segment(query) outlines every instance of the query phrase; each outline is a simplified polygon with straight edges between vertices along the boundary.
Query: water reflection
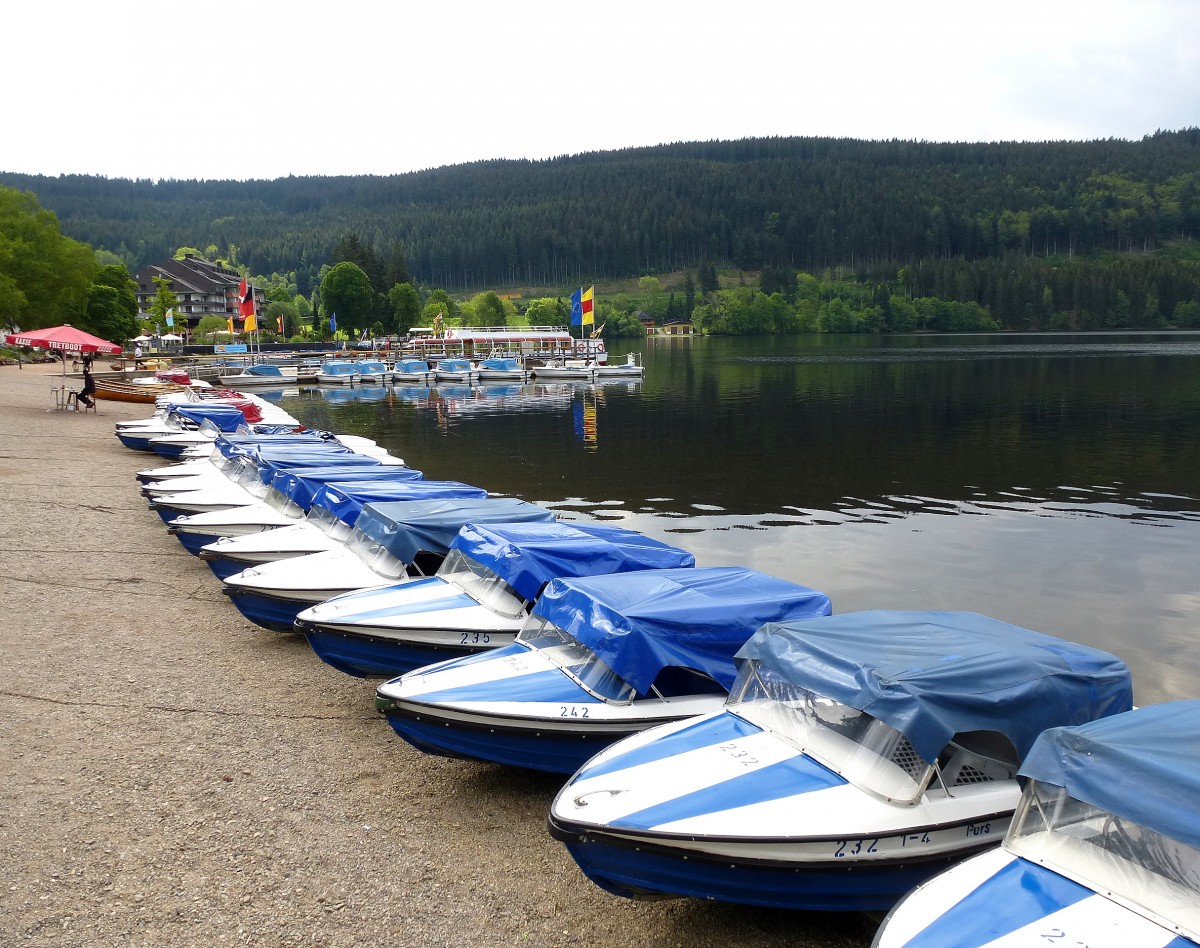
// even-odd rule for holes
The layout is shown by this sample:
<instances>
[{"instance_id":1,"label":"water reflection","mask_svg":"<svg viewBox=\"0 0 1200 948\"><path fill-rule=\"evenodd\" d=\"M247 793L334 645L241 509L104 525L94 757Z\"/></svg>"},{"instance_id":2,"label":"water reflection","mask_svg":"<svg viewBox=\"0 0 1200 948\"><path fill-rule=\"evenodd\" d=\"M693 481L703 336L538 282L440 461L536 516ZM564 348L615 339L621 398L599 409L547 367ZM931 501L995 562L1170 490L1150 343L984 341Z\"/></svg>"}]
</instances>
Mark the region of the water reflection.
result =
<instances>
[{"instance_id":1,"label":"water reflection","mask_svg":"<svg viewBox=\"0 0 1200 948\"><path fill-rule=\"evenodd\" d=\"M1200 599L1195 578L1200 569L1200 336L830 338L646 342L644 380L595 385L586 383L388 388L385 399L334 404L301 391L282 399L285 408L309 425L371 436L431 477L461 480L552 507L566 519L615 521L690 549L702 565L743 564L824 590L839 612L862 608L968 609L1113 650L1140 670L1138 701L1200 696Z\"/></svg>"}]
</instances>

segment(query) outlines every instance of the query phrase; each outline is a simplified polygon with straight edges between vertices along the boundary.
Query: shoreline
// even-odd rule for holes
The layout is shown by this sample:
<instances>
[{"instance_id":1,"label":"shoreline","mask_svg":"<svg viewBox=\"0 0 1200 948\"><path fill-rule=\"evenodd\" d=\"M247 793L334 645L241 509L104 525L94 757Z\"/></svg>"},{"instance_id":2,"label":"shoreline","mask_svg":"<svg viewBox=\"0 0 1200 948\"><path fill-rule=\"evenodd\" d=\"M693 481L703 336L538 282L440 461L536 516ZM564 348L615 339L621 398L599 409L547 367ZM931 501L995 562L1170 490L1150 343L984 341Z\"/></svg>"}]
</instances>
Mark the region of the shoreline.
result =
<instances>
[{"instance_id":1,"label":"shoreline","mask_svg":"<svg viewBox=\"0 0 1200 948\"><path fill-rule=\"evenodd\" d=\"M126 450L112 434L115 420L148 417L152 406L100 400L96 414L54 411L51 391L62 379L61 364L0 366L0 488L8 509L0 545L2 674L0 683L0 844L0 943L8 945L390 945L791 946L822 948L868 944L877 924L865 916L804 914L690 900L635 902L607 895L590 882L545 828L549 804L563 781L552 775L425 755L402 742L373 707L374 682L343 675L318 660L302 637L264 631L240 617L207 567L170 537L138 492L133 474L162 460ZM66 386L79 387L79 376L67 371Z\"/></svg>"}]
</instances>

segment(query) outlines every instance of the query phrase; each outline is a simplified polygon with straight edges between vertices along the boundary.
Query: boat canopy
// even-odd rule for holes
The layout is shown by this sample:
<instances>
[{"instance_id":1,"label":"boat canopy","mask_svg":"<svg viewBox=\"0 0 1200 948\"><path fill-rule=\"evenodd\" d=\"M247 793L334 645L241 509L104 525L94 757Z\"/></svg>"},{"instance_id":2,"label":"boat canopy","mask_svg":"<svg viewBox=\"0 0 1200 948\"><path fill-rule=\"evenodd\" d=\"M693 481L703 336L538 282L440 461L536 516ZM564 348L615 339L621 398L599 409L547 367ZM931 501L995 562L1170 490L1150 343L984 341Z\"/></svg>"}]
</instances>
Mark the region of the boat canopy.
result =
<instances>
[{"instance_id":1,"label":"boat canopy","mask_svg":"<svg viewBox=\"0 0 1200 948\"><path fill-rule=\"evenodd\" d=\"M256 448L277 445L284 446L302 444L331 444L342 448L346 447L330 433L310 430L278 434L257 432L248 434L238 433L223 433L214 441L214 447L227 457L237 453L249 453Z\"/></svg>"},{"instance_id":2,"label":"boat canopy","mask_svg":"<svg viewBox=\"0 0 1200 948\"><path fill-rule=\"evenodd\" d=\"M653 569L694 567L696 561L691 553L650 538L639 532L614 526L540 522L536 523L467 523L450 545L502 578L527 601L535 600L547 582L557 577L595 575Z\"/></svg>"},{"instance_id":3,"label":"boat canopy","mask_svg":"<svg viewBox=\"0 0 1200 948\"><path fill-rule=\"evenodd\" d=\"M1020 775L1065 789L1070 796L1200 850L1200 699L1147 706L1081 725L1048 729L1038 738L1020 770Z\"/></svg>"},{"instance_id":4,"label":"boat canopy","mask_svg":"<svg viewBox=\"0 0 1200 948\"><path fill-rule=\"evenodd\" d=\"M354 362L327 362L322 365L321 372L326 375L353 375L358 374L358 369Z\"/></svg>"},{"instance_id":5,"label":"boat canopy","mask_svg":"<svg viewBox=\"0 0 1200 948\"><path fill-rule=\"evenodd\" d=\"M388 371L386 362L375 360L359 360L356 364L360 372L365 372L378 373Z\"/></svg>"},{"instance_id":6,"label":"boat canopy","mask_svg":"<svg viewBox=\"0 0 1200 948\"><path fill-rule=\"evenodd\" d=\"M371 472L388 466L379 463L377 459L351 452L325 451L273 452L268 456L250 455L258 467L260 482L270 486L275 475L282 471L298 471L310 468L339 467L343 469Z\"/></svg>"},{"instance_id":7,"label":"boat canopy","mask_svg":"<svg viewBox=\"0 0 1200 948\"><path fill-rule=\"evenodd\" d=\"M270 481L271 489L278 492L303 510L309 509L318 490L325 484L348 482L377 484L408 483L424 479L422 472L407 467L381 464L373 467L347 466L332 466L276 471Z\"/></svg>"},{"instance_id":8,"label":"boat canopy","mask_svg":"<svg viewBox=\"0 0 1200 948\"><path fill-rule=\"evenodd\" d=\"M169 411L198 425L208 421L221 432L236 432L238 427L246 423L246 416L241 409L234 405L219 403L212 404L182 404L173 406Z\"/></svg>"},{"instance_id":9,"label":"boat canopy","mask_svg":"<svg viewBox=\"0 0 1200 948\"><path fill-rule=\"evenodd\" d=\"M361 528L366 524L374 524L377 518L381 525L371 528L379 532L368 535L390 551L389 519L386 514L363 520L368 502L378 507L384 501L396 501L461 498L466 500L487 497L486 490L454 481L409 480L402 482L382 482L374 486L355 481L323 485L314 496L311 506L323 508L345 522ZM376 495L372 498L367 496L368 489ZM412 561L401 558L404 563Z\"/></svg>"},{"instance_id":10,"label":"boat canopy","mask_svg":"<svg viewBox=\"0 0 1200 948\"><path fill-rule=\"evenodd\" d=\"M479 363L479 369L511 372L512 371L521 371L521 367L517 360L513 358L486 358Z\"/></svg>"},{"instance_id":11,"label":"boat canopy","mask_svg":"<svg viewBox=\"0 0 1200 948\"><path fill-rule=\"evenodd\" d=\"M244 374L274 378L283 377L283 373L278 366L270 364L255 364L247 367Z\"/></svg>"},{"instance_id":12,"label":"boat canopy","mask_svg":"<svg viewBox=\"0 0 1200 948\"><path fill-rule=\"evenodd\" d=\"M425 551L445 555L464 525L468 523L521 522L555 522L554 512L540 506L514 498L490 498L482 492L479 497L471 498L440 499L435 495L427 498L385 503L371 503L364 508L355 526L387 549L390 554L405 563L411 563L418 552Z\"/></svg>"},{"instance_id":13,"label":"boat canopy","mask_svg":"<svg viewBox=\"0 0 1200 948\"><path fill-rule=\"evenodd\" d=\"M1111 654L974 613L876 610L806 620L771 622L760 628L738 653L738 660L756 660L793 685L872 715L905 735L924 760L933 761L955 734L979 730L1003 733L1023 760L1040 731L1063 722L1079 723L1128 710L1132 705L1132 678L1126 663Z\"/></svg>"},{"instance_id":14,"label":"boat canopy","mask_svg":"<svg viewBox=\"0 0 1200 948\"><path fill-rule=\"evenodd\" d=\"M742 566L657 570L579 578L556 578L545 587L533 610L533 615L544 618L592 650L614 673L644 696L664 667L686 667L706 673L728 690L735 680L734 655L754 632L766 622L830 614L832 605L823 593Z\"/></svg>"},{"instance_id":15,"label":"boat canopy","mask_svg":"<svg viewBox=\"0 0 1200 948\"><path fill-rule=\"evenodd\" d=\"M428 364L425 360L417 359L405 359L398 362L394 367L394 371L409 373L415 373L428 372L429 368Z\"/></svg>"},{"instance_id":16,"label":"boat canopy","mask_svg":"<svg viewBox=\"0 0 1200 948\"><path fill-rule=\"evenodd\" d=\"M437 362L436 366L438 370L450 372L467 372L473 369L472 363L468 360L464 359L445 359Z\"/></svg>"}]
</instances>

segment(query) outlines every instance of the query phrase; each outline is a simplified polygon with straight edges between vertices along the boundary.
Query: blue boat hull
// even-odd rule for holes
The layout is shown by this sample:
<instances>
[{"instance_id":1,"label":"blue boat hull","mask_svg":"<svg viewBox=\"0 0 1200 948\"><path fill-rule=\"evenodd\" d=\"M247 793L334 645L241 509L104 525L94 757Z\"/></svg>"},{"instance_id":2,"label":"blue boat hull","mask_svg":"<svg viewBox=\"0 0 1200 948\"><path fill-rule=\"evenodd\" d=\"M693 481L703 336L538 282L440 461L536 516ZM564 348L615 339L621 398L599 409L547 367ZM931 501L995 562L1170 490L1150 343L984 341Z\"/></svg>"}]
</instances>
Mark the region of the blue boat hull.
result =
<instances>
[{"instance_id":1,"label":"blue boat hull","mask_svg":"<svg viewBox=\"0 0 1200 948\"><path fill-rule=\"evenodd\" d=\"M419 668L441 661L470 655L485 650L450 647L437 647L377 638L342 634L299 623L296 630L304 633L317 656L334 668L356 677L371 678L393 678Z\"/></svg>"},{"instance_id":2,"label":"blue boat hull","mask_svg":"<svg viewBox=\"0 0 1200 948\"><path fill-rule=\"evenodd\" d=\"M144 452L153 453L150 443L151 436L147 435L137 435L121 433L117 435L119 441L126 447L130 449ZM156 432L155 437L161 436L162 432Z\"/></svg>"},{"instance_id":3,"label":"blue boat hull","mask_svg":"<svg viewBox=\"0 0 1200 948\"><path fill-rule=\"evenodd\" d=\"M244 591L238 587L225 586L222 590L246 619L268 630L291 633L295 631L294 625L297 614L315 603L309 602L271 597L260 593Z\"/></svg>"},{"instance_id":4,"label":"blue boat hull","mask_svg":"<svg viewBox=\"0 0 1200 948\"><path fill-rule=\"evenodd\" d=\"M720 858L690 850L669 850L640 839L636 844L624 839L620 843L586 830L574 831L550 818L550 835L563 842L586 876L604 890L618 896L635 899L687 897L790 910L823 911L883 911L892 908L909 890L976 851L960 852L933 860L848 869Z\"/></svg>"}]
</instances>

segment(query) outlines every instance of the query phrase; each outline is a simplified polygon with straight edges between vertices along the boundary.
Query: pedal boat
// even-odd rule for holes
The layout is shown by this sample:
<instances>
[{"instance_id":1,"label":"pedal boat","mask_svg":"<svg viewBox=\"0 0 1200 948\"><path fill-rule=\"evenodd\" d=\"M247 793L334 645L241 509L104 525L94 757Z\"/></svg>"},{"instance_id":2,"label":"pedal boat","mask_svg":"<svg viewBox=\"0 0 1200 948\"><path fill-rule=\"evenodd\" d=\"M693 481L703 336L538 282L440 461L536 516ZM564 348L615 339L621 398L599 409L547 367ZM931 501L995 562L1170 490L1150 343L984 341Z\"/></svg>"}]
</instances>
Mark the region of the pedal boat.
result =
<instances>
[{"instance_id":1,"label":"pedal boat","mask_svg":"<svg viewBox=\"0 0 1200 948\"><path fill-rule=\"evenodd\" d=\"M1127 948L1183 948L1200 944L1200 700L1152 705L1078 726L1049 729L1040 736L1019 771L1026 785L1003 845L957 865L915 889L893 909L875 937L876 948L982 948L988 946L1088 945Z\"/></svg>"},{"instance_id":2,"label":"pedal boat","mask_svg":"<svg viewBox=\"0 0 1200 948\"><path fill-rule=\"evenodd\" d=\"M521 366L517 359L496 357L481 360L478 364L477 371L477 379L483 383L499 381L526 381L529 377L530 373Z\"/></svg>"},{"instance_id":3,"label":"pedal boat","mask_svg":"<svg viewBox=\"0 0 1200 948\"><path fill-rule=\"evenodd\" d=\"M402 518L409 511L402 505L411 501L395 501L365 505L343 548L253 566L225 578L223 591L247 619L271 630L292 632L299 612L332 597L360 589L399 582L434 574L448 551L448 545L432 549L417 544ZM482 499L488 495L483 489L452 481L417 481L407 486L411 500Z\"/></svg>"},{"instance_id":4,"label":"pedal boat","mask_svg":"<svg viewBox=\"0 0 1200 948\"><path fill-rule=\"evenodd\" d=\"M512 644L544 586L554 578L695 566L693 554L630 530L614 526L549 522L465 523L450 544L447 558L432 577L350 593L313 606L297 615L296 630L304 633L318 657L334 667L354 676L389 678L438 661Z\"/></svg>"},{"instance_id":5,"label":"pedal boat","mask_svg":"<svg viewBox=\"0 0 1200 948\"><path fill-rule=\"evenodd\" d=\"M375 703L399 736L423 751L570 775L604 747L638 731L720 709L735 678L734 655L756 629L770 620L828 615L832 605L823 593L739 566L653 570L577 578L557 578L546 587L513 646L420 669L378 686Z\"/></svg>"},{"instance_id":6,"label":"pedal boat","mask_svg":"<svg viewBox=\"0 0 1200 948\"><path fill-rule=\"evenodd\" d=\"M431 378L431 374L428 363L421 359L402 359L394 364L391 377L394 383L415 384L428 384Z\"/></svg>"},{"instance_id":7,"label":"pedal boat","mask_svg":"<svg viewBox=\"0 0 1200 948\"><path fill-rule=\"evenodd\" d=\"M1015 772L1037 736L1048 727L1083 723L1131 708L1132 676L1123 662L1109 654L972 613L875 611L763 625L737 654L739 673L725 708L697 719L666 725L625 739L588 761L555 797L548 826L592 881L610 893L633 898L682 896L789 909L843 911L888 909L911 888L960 859L1000 843L1020 795Z\"/></svg>"},{"instance_id":8,"label":"pedal boat","mask_svg":"<svg viewBox=\"0 0 1200 948\"><path fill-rule=\"evenodd\" d=\"M224 579L251 566L319 552L344 549L363 506L358 496L342 498L336 484L319 491L304 519L291 525L247 535L223 537L201 548L200 555L218 577ZM450 525L446 529L457 531L465 519L480 523L507 519L531 521L553 521L553 514L544 508L518 499L485 497L477 500L452 499L410 502L406 515L410 535L418 529L428 534L430 522L440 517Z\"/></svg>"},{"instance_id":9,"label":"pedal boat","mask_svg":"<svg viewBox=\"0 0 1200 948\"><path fill-rule=\"evenodd\" d=\"M478 371L468 359L446 359L436 362L433 372L434 381L441 382L447 381L469 383L477 381L479 377Z\"/></svg>"}]
</instances>

